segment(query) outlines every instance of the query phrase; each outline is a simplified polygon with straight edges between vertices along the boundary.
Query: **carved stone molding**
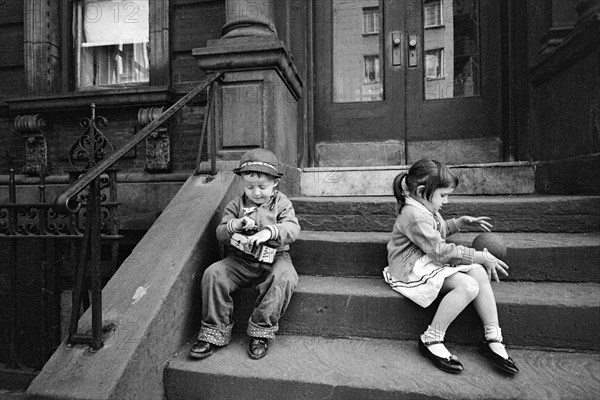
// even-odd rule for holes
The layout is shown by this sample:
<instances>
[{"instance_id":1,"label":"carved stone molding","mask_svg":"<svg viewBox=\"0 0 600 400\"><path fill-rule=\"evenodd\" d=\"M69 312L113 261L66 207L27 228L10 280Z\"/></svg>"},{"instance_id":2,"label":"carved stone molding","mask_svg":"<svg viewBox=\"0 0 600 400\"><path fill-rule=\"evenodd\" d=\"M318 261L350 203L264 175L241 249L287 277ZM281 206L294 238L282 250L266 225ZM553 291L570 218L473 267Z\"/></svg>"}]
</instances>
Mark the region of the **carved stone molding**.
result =
<instances>
[{"instance_id":1,"label":"carved stone molding","mask_svg":"<svg viewBox=\"0 0 600 400\"><path fill-rule=\"evenodd\" d=\"M226 22L222 29L222 38L253 37L265 37L277 39L277 31L274 24L273 7L273 0L263 0L259 2L252 0L226 0Z\"/></svg>"},{"instance_id":2,"label":"carved stone molding","mask_svg":"<svg viewBox=\"0 0 600 400\"><path fill-rule=\"evenodd\" d=\"M170 138L168 132L167 126L163 124L156 129L146 140L146 157L145 170L151 172L161 172L170 171L171 167L170 150ZM138 124L141 128L159 117L164 111L163 107L152 107L148 108L140 108L138 112Z\"/></svg>"},{"instance_id":3,"label":"carved stone molding","mask_svg":"<svg viewBox=\"0 0 600 400\"><path fill-rule=\"evenodd\" d=\"M46 120L37 113L32 115L20 115L15 118L14 124L17 131L20 132L25 141L25 165L23 168L23 173L29 175L37 175L41 173L46 173L48 169L47 144L45 135L47 127Z\"/></svg>"},{"instance_id":4,"label":"carved stone molding","mask_svg":"<svg viewBox=\"0 0 600 400\"><path fill-rule=\"evenodd\" d=\"M36 95L55 92L60 90L60 69L61 51L59 14L60 2L32 0L24 0L24 32L23 43L25 55L25 74L28 93L32 95Z\"/></svg>"}]
</instances>

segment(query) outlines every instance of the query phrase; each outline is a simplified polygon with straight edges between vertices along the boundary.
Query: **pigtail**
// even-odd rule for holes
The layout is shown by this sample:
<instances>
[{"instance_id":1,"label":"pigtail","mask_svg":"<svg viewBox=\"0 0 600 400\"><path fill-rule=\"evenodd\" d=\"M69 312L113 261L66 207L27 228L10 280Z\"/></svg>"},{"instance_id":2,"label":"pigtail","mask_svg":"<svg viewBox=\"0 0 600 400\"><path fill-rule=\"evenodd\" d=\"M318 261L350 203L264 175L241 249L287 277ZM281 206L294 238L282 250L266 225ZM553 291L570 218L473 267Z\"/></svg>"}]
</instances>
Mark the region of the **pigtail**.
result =
<instances>
[{"instance_id":1,"label":"pigtail","mask_svg":"<svg viewBox=\"0 0 600 400\"><path fill-rule=\"evenodd\" d=\"M402 174L398 174L395 178L393 182L393 194L397 201L398 205L398 213L399 215L402 209L405 204L405 200L404 191L402 185L403 180L407 177L407 172Z\"/></svg>"}]
</instances>

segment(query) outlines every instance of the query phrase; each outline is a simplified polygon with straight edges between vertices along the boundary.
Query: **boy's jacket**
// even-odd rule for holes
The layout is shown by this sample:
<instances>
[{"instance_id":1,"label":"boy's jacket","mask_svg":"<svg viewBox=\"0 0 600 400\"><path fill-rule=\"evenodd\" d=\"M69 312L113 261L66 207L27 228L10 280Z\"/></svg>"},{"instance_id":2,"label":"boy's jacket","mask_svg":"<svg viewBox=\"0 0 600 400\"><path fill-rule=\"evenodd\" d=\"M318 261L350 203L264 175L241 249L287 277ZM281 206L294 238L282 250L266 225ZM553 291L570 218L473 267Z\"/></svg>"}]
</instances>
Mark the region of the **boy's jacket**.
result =
<instances>
[{"instance_id":1,"label":"boy's jacket","mask_svg":"<svg viewBox=\"0 0 600 400\"><path fill-rule=\"evenodd\" d=\"M276 190L271 198L266 202L259 206L247 199L245 195L238 196L227 204L221 221L216 231L218 240L225 245L229 247L231 236L235 233L241 233L249 236L265 228L270 230L272 239L264 243L269 246L276 248L278 252L289 250L289 244L296 240L300 231L300 227L291 202L286 195ZM233 230L229 222L235 219L241 218L247 216L254 220L258 229L250 232L238 231Z\"/></svg>"}]
</instances>

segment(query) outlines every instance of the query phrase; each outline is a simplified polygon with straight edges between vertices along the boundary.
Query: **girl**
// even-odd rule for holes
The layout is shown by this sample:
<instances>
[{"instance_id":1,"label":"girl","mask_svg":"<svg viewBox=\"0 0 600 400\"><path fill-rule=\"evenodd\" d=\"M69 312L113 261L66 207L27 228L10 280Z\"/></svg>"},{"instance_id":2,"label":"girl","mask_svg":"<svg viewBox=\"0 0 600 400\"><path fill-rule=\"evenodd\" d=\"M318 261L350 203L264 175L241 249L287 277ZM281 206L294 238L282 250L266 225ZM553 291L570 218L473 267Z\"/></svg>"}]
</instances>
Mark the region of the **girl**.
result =
<instances>
[{"instance_id":1,"label":"girl","mask_svg":"<svg viewBox=\"0 0 600 400\"><path fill-rule=\"evenodd\" d=\"M428 307L440 294L444 296L430 324L419 340L419 351L438 368L447 372L460 373L464 366L448 351L443 342L447 328L469 303L473 302L475 309L483 323L485 339L481 345L481 351L497 367L507 373L516 374L519 370L504 348L495 300L490 281L493 277L498 282L498 272L506 276L508 266L488 252L446 242L445 238L467 226L476 226L485 231L491 231L490 217L477 217L464 216L444 221L438 211L448 200L448 196L458 184L458 179L448 167L434 160L422 159L413 165L406 174L400 174L393 181L393 191L399 205L399 214L393 228L392 237L387 246L389 266L384 269L384 279L393 289L423 307Z\"/></svg>"}]
</instances>

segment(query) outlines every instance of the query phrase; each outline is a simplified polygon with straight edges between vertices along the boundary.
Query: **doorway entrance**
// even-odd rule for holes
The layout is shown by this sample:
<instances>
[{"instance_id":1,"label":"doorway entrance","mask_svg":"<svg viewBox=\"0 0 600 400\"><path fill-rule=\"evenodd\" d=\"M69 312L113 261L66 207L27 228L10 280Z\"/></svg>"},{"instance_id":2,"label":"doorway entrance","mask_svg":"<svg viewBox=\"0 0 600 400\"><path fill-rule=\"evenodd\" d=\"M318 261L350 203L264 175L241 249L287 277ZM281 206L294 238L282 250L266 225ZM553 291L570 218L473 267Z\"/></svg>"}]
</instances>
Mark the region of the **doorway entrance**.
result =
<instances>
[{"instance_id":1,"label":"doorway entrance","mask_svg":"<svg viewBox=\"0 0 600 400\"><path fill-rule=\"evenodd\" d=\"M388 165L409 164L425 156L449 163L484 162L501 161L502 150L501 99L501 30L499 2L484 0L320 0L314 2L315 112L316 163L335 165Z\"/></svg>"}]
</instances>

